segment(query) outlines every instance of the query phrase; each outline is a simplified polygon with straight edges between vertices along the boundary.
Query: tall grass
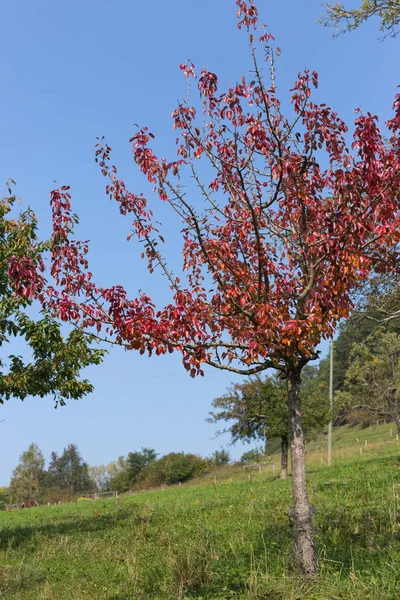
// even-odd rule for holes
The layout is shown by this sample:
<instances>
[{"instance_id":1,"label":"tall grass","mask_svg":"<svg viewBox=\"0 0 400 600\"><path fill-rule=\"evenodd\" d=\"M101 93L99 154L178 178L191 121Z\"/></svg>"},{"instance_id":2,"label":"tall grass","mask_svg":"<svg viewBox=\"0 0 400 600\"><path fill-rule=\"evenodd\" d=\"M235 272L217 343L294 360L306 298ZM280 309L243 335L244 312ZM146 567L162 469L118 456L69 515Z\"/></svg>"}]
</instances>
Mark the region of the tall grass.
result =
<instances>
[{"instance_id":1,"label":"tall grass","mask_svg":"<svg viewBox=\"0 0 400 600\"><path fill-rule=\"evenodd\" d=\"M254 471L251 480L243 469L223 469L199 483L111 500L88 501L72 505L39 508L0 514L0 597L12 600L80 600L87 598L118 600L207 600L229 599L258 600L400 600L400 445L387 427L362 431L346 427L336 432L334 466L329 468L323 463L322 439L308 445L310 501L317 507L316 519L320 576L315 582L306 584L291 570L291 539L288 523L288 508L291 502L290 479L280 482L278 473Z\"/></svg>"}]
</instances>

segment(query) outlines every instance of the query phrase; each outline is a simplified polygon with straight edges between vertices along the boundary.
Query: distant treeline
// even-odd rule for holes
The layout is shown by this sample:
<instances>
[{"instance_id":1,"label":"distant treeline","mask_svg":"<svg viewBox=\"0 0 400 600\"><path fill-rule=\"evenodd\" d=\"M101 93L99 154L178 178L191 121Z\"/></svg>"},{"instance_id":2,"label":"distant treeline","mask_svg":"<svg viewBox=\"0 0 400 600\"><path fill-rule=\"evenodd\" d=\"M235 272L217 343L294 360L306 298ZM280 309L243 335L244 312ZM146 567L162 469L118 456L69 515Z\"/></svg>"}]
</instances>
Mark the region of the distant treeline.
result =
<instances>
[{"instance_id":1,"label":"distant treeline","mask_svg":"<svg viewBox=\"0 0 400 600\"><path fill-rule=\"evenodd\" d=\"M139 451L129 452L126 458L122 456L107 465L89 466L83 459L76 444L69 444L59 456L55 451L51 453L49 463L46 470L44 457L39 447L33 442L26 451L21 454L19 463L13 472L9 487L0 487L0 510L8 503L21 503L28 500L35 500L42 504L70 501L86 493L109 491L125 492L132 489L142 489L184 482L206 473L212 468L230 463L230 453L223 449L215 451L210 457L206 458L193 454L181 452L168 454L159 458L155 449L143 448Z\"/></svg>"}]
</instances>

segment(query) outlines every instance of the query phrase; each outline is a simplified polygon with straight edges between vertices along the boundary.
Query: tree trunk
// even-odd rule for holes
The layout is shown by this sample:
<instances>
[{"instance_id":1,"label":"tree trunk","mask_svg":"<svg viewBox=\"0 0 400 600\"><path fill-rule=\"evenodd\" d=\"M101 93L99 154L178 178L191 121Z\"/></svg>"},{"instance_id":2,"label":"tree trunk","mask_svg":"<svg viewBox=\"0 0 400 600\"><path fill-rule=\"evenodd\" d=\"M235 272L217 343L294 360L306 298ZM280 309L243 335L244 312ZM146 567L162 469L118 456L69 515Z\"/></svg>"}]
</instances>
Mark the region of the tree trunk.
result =
<instances>
[{"instance_id":1,"label":"tree trunk","mask_svg":"<svg viewBox=\"0 0 400 600\"><path fill-rule=\"evenodd\" d=\"M288 455L288 448L289 444L287 435L283 436L281 436L281 464L280 479L285 480L287 477Z\"/></svg>"},{"instance_id":2,"label":"tree trunk","mask_svg":"<svg viewBox=\"0 0 400 600\"><path fill-rule=\"evenodd\" d=\"M293 506L291 512L291 522L294 544L294 553L296 565L308 579L317 573L317 565L315 543L312 521L312 515L308 499L306 476L305 444L303 428L303 421L300 398L300 387L301 381L300 370L293 370L288 377L288 399L291 453Z\"/></svg>"},{"instance_id":3,"label":"tree trunk","mask_svg":"<svg viewBox=\"0 0 400 600\"><path fill-rule=\"evenodd\" d=\"M400 416L399 416L395 418L395 420L397 427L398 433L400 436Z\"/></svg>"}]
</instances>

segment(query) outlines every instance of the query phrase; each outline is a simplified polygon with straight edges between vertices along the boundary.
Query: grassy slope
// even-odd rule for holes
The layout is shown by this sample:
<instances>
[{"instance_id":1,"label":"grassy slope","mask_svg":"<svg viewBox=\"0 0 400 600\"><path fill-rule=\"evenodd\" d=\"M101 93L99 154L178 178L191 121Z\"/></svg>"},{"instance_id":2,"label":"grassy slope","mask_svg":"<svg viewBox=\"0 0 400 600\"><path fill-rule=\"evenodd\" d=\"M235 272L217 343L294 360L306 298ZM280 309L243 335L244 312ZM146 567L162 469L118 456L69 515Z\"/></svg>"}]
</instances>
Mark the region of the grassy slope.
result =
<instances>
[{"instance_id":1,"label":"grassy slope","mask_svg":"<svg viewBox=\"0 0 400 600\"><path fill-rule=\"evenodd\" d=\"M118 500L88 501L72 505L39 508L0 514L0 598L18 599L79 600L86 598L117 600L174 600L186 598L207 599L323 600L348 599L400 600L400 444L389 425L363 431L346 427L336 430L334 465L329 469L322 462L322 440L308 445L310 501L317 507L318 547L321 576L317 582L306 585L290 571L290 533L288 529L287 509L290 504L290 480L283 482L275 478L270 469L265 473L254 472L250 480L242 469L220 470L217 475L217 486L213 485L214 475L204 480L201 485L189 485L156 492L145 492Z\"/></svg>"}]
</instances>

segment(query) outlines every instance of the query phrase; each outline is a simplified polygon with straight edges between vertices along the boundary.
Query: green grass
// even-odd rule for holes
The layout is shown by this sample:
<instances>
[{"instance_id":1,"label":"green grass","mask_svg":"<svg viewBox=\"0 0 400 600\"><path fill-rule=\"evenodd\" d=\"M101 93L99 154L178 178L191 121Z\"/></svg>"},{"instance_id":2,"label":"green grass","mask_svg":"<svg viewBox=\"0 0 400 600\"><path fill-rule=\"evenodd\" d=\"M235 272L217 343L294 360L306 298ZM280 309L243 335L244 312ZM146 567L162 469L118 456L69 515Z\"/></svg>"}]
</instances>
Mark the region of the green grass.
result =
<instances>
[{"instance_id":1,"label":"green grass","mask_svg":"<svg viewBox=\"0 0 400 600\"><path fill-rule=\"evenodd\" d=\"M311 443L308 448L310 501L317 507L316 521L320 576L314 583L305 584L291 569L291 539L288 527L288 507L291 503L290 480L283 482L273 476L271 470L264 473L253 472L251 480L243 469L223 469L218 472L215 486L213 474L198 484L136 494L119 499L31 509L0 514L0 597L12 600L79 600L87 598L115 600L243 599L266 600L400 600L400 442L389 436L390 426L382 426L377 429L341 428L336 432L334 464L330 469L322 463L322 439Z\"/></svg>"}]
</instances>

